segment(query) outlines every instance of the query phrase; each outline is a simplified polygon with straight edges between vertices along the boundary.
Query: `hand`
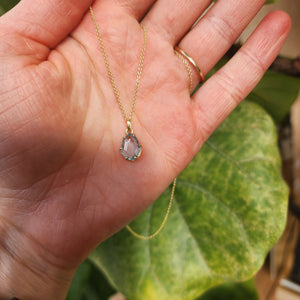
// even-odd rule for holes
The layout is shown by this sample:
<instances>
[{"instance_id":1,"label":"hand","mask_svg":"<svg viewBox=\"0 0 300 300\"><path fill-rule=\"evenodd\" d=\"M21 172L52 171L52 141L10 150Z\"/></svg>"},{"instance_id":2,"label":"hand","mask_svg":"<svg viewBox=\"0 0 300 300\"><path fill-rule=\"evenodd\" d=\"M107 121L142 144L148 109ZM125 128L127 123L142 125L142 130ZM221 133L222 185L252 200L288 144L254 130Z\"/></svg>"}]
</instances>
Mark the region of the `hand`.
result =
<instances>
[{"instance_id":1,"label":"hand","mask_svg":"<svg viewBox=\"0 0 300 300\"><path fill-rule=\"evenodd\" d=\"M123 227L152 203L193 158L207 138L224 119L254 87L278 53L289 31L290 19L285 13L278 11L268 15L237 54L190 98L188 73L183 64L174 53L176 43L193 57L205 75L226 52L264 3L263 0L218 1L203 19L188 33L189 29L212 1L206 0L172 1L134 0L122 1L96 0L93 6L110 65L124 104L128 111L132 100L139 57L143 40L140 22L146 27L148 36L143 71L133 121L134 132L143 146L142 156L133 163L123 159L119 151L126 127L112 89L88 8L92 1L22 0L18 6L0 18L0 133L0 167L0 228L1 232L0 251L0 298L18 297L22 299L63 299L76 267L99 243ZM194 72L193 77L195 84L200 80Z\"/></svg>"}]
</instances>

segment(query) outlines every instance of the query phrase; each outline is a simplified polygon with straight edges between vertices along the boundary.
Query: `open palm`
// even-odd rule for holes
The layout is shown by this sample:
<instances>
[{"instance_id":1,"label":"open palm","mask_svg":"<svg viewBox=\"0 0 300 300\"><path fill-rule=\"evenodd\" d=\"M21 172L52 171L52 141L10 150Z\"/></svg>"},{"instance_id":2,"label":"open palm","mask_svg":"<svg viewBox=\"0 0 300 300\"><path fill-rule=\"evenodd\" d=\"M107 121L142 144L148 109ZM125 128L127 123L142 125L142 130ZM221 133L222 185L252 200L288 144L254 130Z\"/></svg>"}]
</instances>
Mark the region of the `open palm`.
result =
<instances>
[{"instance_id":1,"label":"open palm","mask_svg":"<svg viewBox=\"0 0 300 300\"><path fill-rule=\"evenodd\" d=\"M287 16L281 12L274 12L268 16L244 46L228 64L205 83L191 100L189 93L189 77L184 65L174 53L174 47L177 43L196 60L204 73L209 71L235 40L265 1L253 1L249 7L249 1L219 1L201 21L187 34L188 30L209 4L209 0L197 1L176 1L176 7L169 0L123 1L100 0L94 2L93 6L110 65L125 108L129 112L133 96L138 63L143 41L143 34L140 25L141 21L147 29L147 41L144 66L132 123L134 131L143 147L143 154L136 162L128 162L121 156L119 150L126 126L111 86L92 20L87 8L93 1L62 1L22 0L18 6L0 19L0 130L1 134L0 215L3 231L10 229L21 240L20 244L30 245L27 255L36 255L40 259L47 257L49 263L73 270L97 244L121 228L153 202L191 160L211 133L234 108L253 88L277 54L288 32L290 24ZM193 75L195 85L198 79L196 71Z\"/></svg>"}]
</instances>

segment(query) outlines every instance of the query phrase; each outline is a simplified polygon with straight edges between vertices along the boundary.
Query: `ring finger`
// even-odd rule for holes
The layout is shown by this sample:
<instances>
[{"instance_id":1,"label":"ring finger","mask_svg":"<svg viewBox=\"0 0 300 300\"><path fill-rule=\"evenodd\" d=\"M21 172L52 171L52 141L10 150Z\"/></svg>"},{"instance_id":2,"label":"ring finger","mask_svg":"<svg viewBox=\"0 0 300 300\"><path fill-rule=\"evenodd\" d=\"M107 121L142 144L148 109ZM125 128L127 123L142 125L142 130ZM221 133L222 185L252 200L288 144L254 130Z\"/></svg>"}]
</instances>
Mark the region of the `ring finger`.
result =
<instances>
[{"instance_id":1,"label":"ring finger","mask_svg":"<svg viewBox=\"0 0 300 300\"><path fill-rule=\"evenodd\" d=\"M179 44L179 47L188 53L196 62L204 74L207 74L211 69L229 49L252 19L264 4L265 0L259 0L251 1L250 5L248 0L219 0L207 13L193 29L183 38Z\"/></svg>"}]
</instances>

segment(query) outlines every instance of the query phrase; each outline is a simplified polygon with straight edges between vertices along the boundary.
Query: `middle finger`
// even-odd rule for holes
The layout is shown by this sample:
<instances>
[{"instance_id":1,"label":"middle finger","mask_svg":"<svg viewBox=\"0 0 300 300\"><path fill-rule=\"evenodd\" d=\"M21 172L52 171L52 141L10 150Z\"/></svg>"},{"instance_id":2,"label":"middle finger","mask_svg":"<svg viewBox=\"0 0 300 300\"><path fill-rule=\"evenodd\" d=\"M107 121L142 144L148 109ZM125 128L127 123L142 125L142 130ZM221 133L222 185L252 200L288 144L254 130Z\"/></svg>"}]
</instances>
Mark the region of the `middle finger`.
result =
<instances>
[{"instance_id":1,"label":"middle finger","mask_svg":"<svg viewBox=\"0 0 300 300\"><path fill-rule=\"evenodd\" d=\"M159 33L162 37L173 45L176 45L178 42L186 33L209 5L213 0L178 0L174 1L166 0L161 0L156 2L152 9L148 13L143 21L143 24L155 31Z\"/></svg>"}]
</instances>

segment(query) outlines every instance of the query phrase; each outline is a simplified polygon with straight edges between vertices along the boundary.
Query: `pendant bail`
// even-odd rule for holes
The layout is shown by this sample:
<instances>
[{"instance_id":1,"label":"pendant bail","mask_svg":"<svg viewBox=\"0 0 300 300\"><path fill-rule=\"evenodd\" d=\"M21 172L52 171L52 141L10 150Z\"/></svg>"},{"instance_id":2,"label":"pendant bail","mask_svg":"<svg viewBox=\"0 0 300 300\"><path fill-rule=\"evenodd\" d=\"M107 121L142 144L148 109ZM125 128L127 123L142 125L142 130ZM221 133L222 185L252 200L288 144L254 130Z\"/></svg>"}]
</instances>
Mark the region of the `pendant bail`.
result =
<instances>
[{"instance_id":1,"label":"pendant bail","mask_svg":"<svg viewBox=\"0 0 300 300\"><path fill-rule=\"evenodd\" d=\"M125 121L127 122L127 125L126 134L131 133L133 133L132 124L131 126L131 121L129 120Z\"/></svg>"}]
</instances>

